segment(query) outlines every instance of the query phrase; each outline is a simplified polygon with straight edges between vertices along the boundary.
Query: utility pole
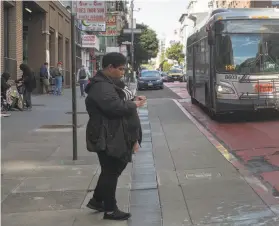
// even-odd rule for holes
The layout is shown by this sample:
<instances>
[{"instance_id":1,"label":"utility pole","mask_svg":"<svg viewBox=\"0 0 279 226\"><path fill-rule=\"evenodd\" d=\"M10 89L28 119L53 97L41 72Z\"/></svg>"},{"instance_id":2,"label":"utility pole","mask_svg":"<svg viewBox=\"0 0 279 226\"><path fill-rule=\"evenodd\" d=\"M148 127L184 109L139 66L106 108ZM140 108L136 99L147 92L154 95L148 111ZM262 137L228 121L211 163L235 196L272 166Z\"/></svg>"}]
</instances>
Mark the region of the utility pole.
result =
<instances>
[{"instance_id":1,"label":"utility pole","mask_svg":"<svg viewBox=\"0 0 279 226\"><path fill-rule=\"evenodd\" d=\"M73 8L74 5L72 1L71 14L71 54L72 74L71 82L72 90L72 123L73 143L73 160L77 160L77 114L76 95L76 33L74 7Z\"/></svg>"},{"instance_id":2,"label":"utility pole","mask_svg":"<svg viewBox=\"0 0 279 226\"><path fill-rule=\"evenodd\" d=\"M131 46L130 44L131 50L131 64L132 74L132 78L134 78L134 20L133 16L134 6L134 0L131 0Z\"/></svg>"}]
</instances>

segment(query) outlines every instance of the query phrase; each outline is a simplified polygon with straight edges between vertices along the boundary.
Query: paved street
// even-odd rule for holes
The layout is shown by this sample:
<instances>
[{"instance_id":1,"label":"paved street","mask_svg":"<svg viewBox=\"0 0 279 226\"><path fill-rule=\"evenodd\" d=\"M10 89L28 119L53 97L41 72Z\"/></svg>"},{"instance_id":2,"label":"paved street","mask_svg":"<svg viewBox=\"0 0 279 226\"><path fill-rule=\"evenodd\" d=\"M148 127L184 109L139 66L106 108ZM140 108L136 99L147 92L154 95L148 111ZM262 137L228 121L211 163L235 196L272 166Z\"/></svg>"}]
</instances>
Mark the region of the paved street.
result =
<instances>
[{"instance_id":1,"label":"paved street","mask_svg":"<svg viewBox=\"0 0 279 226\"><path fill-rule=\"evenodd\" d=\"M248 173L249 169L244 167L231 151L211 134L211 130L206 130L200 116L207 117L200 111L194 111L187 107L188 101L188 96L183 84L169 84L170 89L139 92L148 97L148 104L139 112L143 129L144 140L141 149L134 157L133 164L129 165L120 179L117 194L120 208L132 211L132 218L127 222L113 222L102 220L102 215L86 209L85 205L92 194L99 172L98 162L96 156L86 151L84 142L85 130L85 124L87 120L82 99L78 99L79 110L78 121L80 125L78 132L79 160L75 162L71 161L72 148L70 128L39 128L43 125L65 125L70 123L71 116L64 113L71 110L70 91L66 91L64 97L37 96L33 102L44 106L35 106L33 112L18 112L7 118L2 119L2 129L5 141L2 150L2 223L6 226L47 226L51 225L68 226L111 226L143 226L177 226L200 225L208 226L243 225L279 225L279 200L270 195L269 191L259 179ZM254 183L265 191L261 193L250 184ZM12 130L19 124L17 131ZM258 195L264 194L264 198ZM221 124L218 129L222 128Z\"/></svg>"}]
</instances>

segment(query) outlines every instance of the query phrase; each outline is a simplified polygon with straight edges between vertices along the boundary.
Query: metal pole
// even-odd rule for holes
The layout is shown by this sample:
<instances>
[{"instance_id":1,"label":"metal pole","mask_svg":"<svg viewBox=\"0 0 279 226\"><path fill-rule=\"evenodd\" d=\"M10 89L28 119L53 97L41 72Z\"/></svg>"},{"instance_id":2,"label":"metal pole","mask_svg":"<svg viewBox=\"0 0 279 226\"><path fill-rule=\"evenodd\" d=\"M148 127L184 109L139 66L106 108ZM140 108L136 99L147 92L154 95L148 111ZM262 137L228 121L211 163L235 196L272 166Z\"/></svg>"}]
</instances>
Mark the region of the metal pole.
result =
<instances>
[{"instance_id":1,"label":"metal pole","mask_svg":"<svg viewBox=\"0 0 279 226\"><path fill-rule=\"evenodd\" d=\"M134 26L133 22L134 23L133 13L134 9L134 0L131 0L131 47L130 45L131 49L131 63L132 79L134 75L134 29L133 24Z\"/></svg>"},{"instance_id":2,"label":"metal pole","mask_svg":"<svg viewBox=\"0 0 279 226\"><path fill-rule=\"evenodd\" d=\"M73 142L73 160L77 160L77 115L76 96L76 35L75 20L75 16L73 12L71 14L71 55L72 73L72 77L71 81L72 85L72 114Z\"/></svg>"}]
</instances>

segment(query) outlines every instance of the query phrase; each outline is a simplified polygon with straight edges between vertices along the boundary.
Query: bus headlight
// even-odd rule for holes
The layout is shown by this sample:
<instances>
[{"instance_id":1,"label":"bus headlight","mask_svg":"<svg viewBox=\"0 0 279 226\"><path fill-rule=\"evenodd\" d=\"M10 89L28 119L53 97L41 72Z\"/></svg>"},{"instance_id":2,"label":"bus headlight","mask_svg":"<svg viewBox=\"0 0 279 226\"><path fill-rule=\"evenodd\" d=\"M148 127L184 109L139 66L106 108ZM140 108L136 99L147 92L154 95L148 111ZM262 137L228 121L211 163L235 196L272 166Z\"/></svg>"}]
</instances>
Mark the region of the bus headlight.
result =
<instances>
[{"instance_id":1,"label":"bus headlight","mask_svg":"<svg viewBox=\"0 0 279 226\"><path fill-rule=\"evenodd\" d=\"M216 88L217 92L221 94L234 94L235 93L233 89L227 86L221 85L217 85Z\"/></svg>"}]
</instances>

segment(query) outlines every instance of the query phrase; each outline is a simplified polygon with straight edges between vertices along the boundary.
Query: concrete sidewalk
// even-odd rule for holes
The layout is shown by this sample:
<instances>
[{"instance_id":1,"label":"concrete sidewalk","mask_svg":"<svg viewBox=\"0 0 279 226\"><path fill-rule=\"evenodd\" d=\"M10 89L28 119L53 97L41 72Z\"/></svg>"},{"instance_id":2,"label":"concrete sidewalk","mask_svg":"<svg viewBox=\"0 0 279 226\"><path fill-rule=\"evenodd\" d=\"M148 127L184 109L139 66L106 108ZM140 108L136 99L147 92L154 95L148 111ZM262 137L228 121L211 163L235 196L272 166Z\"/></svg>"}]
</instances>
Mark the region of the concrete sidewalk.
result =
<instances>
[{"instance_id":1,"label":"concrete sidewalk","mask_svg":"<svg viewBox=\"0 0 279 226\"><path fill-rule=\"evenodd\" d=\"M102 220L102 214L92 212L84 207L91 196L99 173L99 167L96 155L86 151L84 138L87 114L78 114L78 121L81 126L78 131L78 141L79 161L72 162L72 150L71 131L67 128L61 130L56 129L32 130L22 138L8 143L2 155L2 224L6 226L48 226L52 225L67 226L144 226L176 226L199 225L278 225L278 213L265 205L236 170L216 149L196 127L170 99L154 99L148 101L148 107L141 108L139 112L143 129L143 141L142 148L134 157L133 163L129 165L120 179L117 194L120 209L131 210L132 218L126 222L114 222ZM63 123L70 119L66 118Z\"/></svg>"}]
</instances>

